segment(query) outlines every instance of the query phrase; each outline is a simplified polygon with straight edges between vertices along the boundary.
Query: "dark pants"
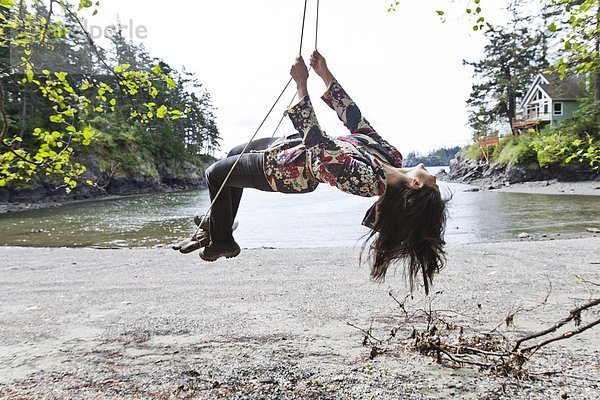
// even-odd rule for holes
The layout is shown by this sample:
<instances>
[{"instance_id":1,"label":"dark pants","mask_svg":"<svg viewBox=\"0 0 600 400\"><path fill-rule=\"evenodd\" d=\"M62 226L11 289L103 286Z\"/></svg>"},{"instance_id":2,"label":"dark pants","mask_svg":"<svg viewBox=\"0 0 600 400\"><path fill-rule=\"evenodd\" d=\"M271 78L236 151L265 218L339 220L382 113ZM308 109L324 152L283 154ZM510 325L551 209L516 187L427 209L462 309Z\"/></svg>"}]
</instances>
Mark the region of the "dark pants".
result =
<instances>
[{"instance_id":1,"label":"dark pants","mask_svg":"<svg viewBox=\"0 0 600 400\"><path fill-rule=\"evenodd\" d=\"M211 201L213 201L231 169L239 157L239 161L233 170L221 192L212 206L210 216L210 237L212 242L220 244L226 244L233 241L232 228L239 206L244 188L252 188L264 191L273 191L270 186L264 174L264 152L248 153L252 150L265 150L276 138L264 138L251 141L245 153L239 156L246 144L233 148L225 159L218 161L210 166L206 172L206 179Z\"/></svg>"}]
</instances>

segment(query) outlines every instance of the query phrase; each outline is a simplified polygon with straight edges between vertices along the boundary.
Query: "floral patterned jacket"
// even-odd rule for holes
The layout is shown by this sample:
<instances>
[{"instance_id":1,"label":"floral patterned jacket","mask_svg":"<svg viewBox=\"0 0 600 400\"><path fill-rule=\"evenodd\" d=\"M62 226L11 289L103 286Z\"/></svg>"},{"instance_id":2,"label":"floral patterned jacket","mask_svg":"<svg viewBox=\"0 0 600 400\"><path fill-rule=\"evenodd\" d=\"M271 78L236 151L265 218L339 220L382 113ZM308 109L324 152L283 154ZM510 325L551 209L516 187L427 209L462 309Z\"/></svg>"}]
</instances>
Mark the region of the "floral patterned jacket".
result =
<instances>
[{"instance_id":1,"label":"floral patterned jacket","mask_svg":"<svg viewBox=\"0 0 600 400\"><path fill-rule=\"evenodd\" d=\"M339 118L350 131L350 135L331 138L322 131L317 120L310 98L306 96L287 112L294 126L301 135L303 140L285 140L275 143L265 151L264 167L266 176L273 191L288 193L301 193L313 191L319 183L328 183L347 193L366 197L383 195L386 189L385 176L382 167L383 162L395 167L402 167L402 154L380 136L363 117L359 109L338 82L334 79L322 98L328 106L335 110Z\"/></svg>"}]
</instances>

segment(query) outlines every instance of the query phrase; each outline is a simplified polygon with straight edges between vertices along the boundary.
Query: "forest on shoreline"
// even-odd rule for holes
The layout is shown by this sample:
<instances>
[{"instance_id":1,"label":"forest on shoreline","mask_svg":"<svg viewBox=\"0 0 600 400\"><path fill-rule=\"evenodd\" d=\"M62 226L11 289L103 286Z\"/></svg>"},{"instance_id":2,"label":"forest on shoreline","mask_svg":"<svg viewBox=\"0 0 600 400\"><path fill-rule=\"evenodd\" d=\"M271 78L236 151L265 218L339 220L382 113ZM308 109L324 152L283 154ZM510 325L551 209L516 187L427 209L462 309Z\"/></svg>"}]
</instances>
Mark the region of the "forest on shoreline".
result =
<instances>
[{"instance_id":1,"label":"forest on shoreline","mask_svg":"<svg viewBox=\"0 0 600 400\"><path fill-rule=\"evenodd\" d=\"M3 151L0 155L0 189L10 193L33 191L50 194L74 191L87 194L146 191L163 187L197 187L203 178L203 171L219 147L220 139L210 95L192 73L153 56L141 45L135 43L127 36L121 21L114 22L101 45L86 29L87 22L79 13L95 6L83 2L78 9L63 1L43 1L18 2L2 1L0 25L0 69L11 73L0 74L2 113L5 117L2 132Z\"/></svg>"}]
</instances>

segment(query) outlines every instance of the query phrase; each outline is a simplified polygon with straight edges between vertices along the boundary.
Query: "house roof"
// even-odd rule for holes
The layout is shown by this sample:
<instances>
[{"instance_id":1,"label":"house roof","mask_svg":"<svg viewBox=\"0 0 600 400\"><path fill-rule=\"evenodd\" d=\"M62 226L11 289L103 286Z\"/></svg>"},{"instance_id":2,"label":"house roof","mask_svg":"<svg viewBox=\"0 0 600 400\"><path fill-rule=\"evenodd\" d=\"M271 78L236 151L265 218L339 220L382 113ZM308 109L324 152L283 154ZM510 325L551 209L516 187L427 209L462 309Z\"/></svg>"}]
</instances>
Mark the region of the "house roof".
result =
<instances>
[{"instance_id":1,"label":"house roof","mask_svg":"<svg viewBox=\"0 0 600 400\"><path fill-rule=\"evenodd\" d=\"M544 80L540 81L539 86L554 100L578 100L586 96L581 87L583 79L578 76L567 77L561 80L558 74L543 74Z\"/></svg>"}]
</instances>

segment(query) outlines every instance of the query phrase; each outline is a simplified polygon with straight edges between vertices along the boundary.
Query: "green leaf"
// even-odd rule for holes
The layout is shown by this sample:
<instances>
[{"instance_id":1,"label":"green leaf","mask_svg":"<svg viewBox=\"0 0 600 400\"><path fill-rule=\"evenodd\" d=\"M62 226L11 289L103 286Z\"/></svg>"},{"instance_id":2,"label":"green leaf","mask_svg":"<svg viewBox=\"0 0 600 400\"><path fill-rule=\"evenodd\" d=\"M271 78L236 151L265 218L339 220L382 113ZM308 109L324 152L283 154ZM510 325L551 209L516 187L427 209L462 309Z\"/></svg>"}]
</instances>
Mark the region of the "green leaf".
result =
<instances>
[{"instance_id":1,"label":"green leaf","mask_svg":"<svg viewBox=\"0 0 600 400\"><path fill-rule=\"evenodd\" d=\"M58 81L64 82L68 74L65 72L55 72L55 74L54 75L60 80Z\"/></svg>"},{"instance_id":2,"label":"green leaf","mask_svg":"<svg viewBox=\"0 0 600 400\"><path fill-rule=\"evenodd\" d=\"M93 5L91 0L80 0L78 10L82 10L82 9L91 7Z\"/></svg>"},{"instance_id":3,"label":"green leaf","mask_svg":"<svg viewBox=\"0 0 600 400\"><path fill-rule=\"evenodd\" d=\"M161 105L156 111L156 116L161 119L165 117L167 114L168 110L166 106L165 105Z\"/></svg>"},{"instance_id":4,"label":"green leaf","mask_svg":"<svg viewBox=\"0 0 600 400\"><path fill-rule=\"evenodd\" d=\"M153 67L152 72L157 75L159 75L163 73L162 68L161 70L160 64L159 66L158 64Z\"/></svg>"},{"instance_id":5,"label":"green leaf","mask_svg":"<svg viewBox=\"0 0 600 400\"><path fill-rule=\"evenodd\" d=\"M552 32L556 32L557 31L557 27L555 23L553 22L548 25L548 29Z\"/></svg>"},{"instance_id":6,"label":"green leaf","mask_svg":"<svg viewBox=\"0 0 600 400\"><path fill-rule=\"evenodd\" d=\"M61 123L65 122L64 117L61 115L51 115L49 119L50 119L51 122L56 123Z\"/></svg>"},{"instance_id":7,"label":"green leaf","mask_svg":"<svg viewBox=\"0 0 600 400\"><path fill-rule=\"evenodd\" d=\"M10 8L15 5L14 0L0 0L0 6L6 8Z\"/></svg>"},{"instance_id":8,"label":"green leaf","mask_svg":"<svg viewBox=\"0 0 600 400\"><path fill-rule=\"evenodd\" d=\"M443 16L445 13L445 12L441 10L437 10L436 12L439 16Z\"/></svg>"},{"instance_id":9,"label":"green leaf","mask_svg":"<svg viewBox=\"0 0 600 400\"><path fill-rule=\"evenodd\" d=\"M175 88L176 86L177 85L175 80L171 78L167 78L166 80L168 88L169 89L171 90Z\"/></svg>"}]
</instances>

